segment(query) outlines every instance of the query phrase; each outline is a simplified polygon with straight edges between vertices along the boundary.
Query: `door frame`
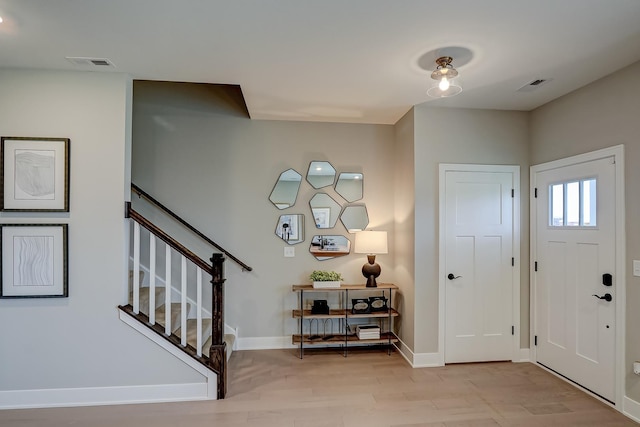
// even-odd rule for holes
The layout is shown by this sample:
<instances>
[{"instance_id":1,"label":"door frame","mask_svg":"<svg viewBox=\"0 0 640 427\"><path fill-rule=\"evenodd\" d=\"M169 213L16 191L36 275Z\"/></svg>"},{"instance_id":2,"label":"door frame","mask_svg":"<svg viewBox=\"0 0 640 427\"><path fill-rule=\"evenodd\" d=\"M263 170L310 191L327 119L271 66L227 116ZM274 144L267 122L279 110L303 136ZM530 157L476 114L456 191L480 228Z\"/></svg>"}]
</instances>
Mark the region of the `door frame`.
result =
<instances>
[{"instance_id":1,"label":"door frame","mask_svg":"<svg viewBox=\"0 0 640 427\"><path fill-rule=\"evenodd\" d=\"M535 298L536 284L534 266L536 261L537 241L537 211L534 199L536 184L536 174L539 172L597 160L613 156L616 165L615 172L615 250L616 254L614 287L616 319L615 352L615 408L622 412L625 382L625 320L626 284L625 263L626 257L625 216L624 145L615 146L536 165L530 167L530 281L530 360L537 364L537 356L535 343L537 302ZM608 404L610 403L593 393L589 394Z\"/></svg>"},{"instance_id":2,"label":"door frame","mask_svg":"<svg viewBox=\"0 0 640 427\"><path fill-rule=\"evenodd\" d=\"M513 188L514 192L513 201L512 222L513 226L512 235L512 245L515 262L512 271L513 288L512 301L512 318L514 329L512 337L512 361L521 361L520 340L520 236L521 231L520 210L520 165L454 164L440 163L439 168L439 318L438 341L438 361L442 367L445 363L445 332L446 306L445 302L446 280L446 244L445 231L446 223L445 218L446 198L445 177L447 172L483 172L487 173L496 172L513 174Z\"/></svg>"}]
</instances>

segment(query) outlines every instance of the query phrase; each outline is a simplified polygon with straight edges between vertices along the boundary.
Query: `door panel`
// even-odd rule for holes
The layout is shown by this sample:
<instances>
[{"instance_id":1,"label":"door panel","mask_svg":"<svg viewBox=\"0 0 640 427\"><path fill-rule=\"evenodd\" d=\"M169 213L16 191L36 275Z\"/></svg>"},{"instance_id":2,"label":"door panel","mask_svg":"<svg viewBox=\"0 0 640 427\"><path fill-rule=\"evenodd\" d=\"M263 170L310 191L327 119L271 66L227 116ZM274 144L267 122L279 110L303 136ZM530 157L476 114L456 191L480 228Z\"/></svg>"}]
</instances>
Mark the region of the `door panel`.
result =
<instances>
[{"instance_id":1,"label":"door panel","mask_svg":"<svg viewBox=\"0 0 640 427\"><path fill-rule=\"evenodd\" d=\"M534 291L536 302L534 327L537 335L536 360L606 399L613 401L615 396L615 303L598 299L595 295L601 296L608 292L615 298L615 291L602 285L602 274L615 272L615 165L611 157L538 172L534 176L538 196L535 200L536 252L534 256L538 263L538 269L534 276ZM551 185L557 188L564 183L571 183L565 196L565 205L572 205L571 200L577 200L588 212L590 203L584 203L585 197L590 197L595 200L596 210L589 212L592 217L583 222L589 226L577 226L578 210L565 207L564 216L568 225L563 225L562 214L552 208L552 204L557 202L550 193ZM580 196L574 183L595 178L595 194Z\"/></svg>"},{"instance_id":2,"label":"door panel","mask_svg":"<svg viewBox=\"0 0 640 427\"><path fill-rule=\"evenodd\" d=\"M445 176L445 212L445 270L457 277L445 283L445 363L499 360L512 360L513 337L512 333L513 317L512 301L513 293L512 263L513 251L513 173L508 172L446 171Z\"/></svg>"}]
</instances>

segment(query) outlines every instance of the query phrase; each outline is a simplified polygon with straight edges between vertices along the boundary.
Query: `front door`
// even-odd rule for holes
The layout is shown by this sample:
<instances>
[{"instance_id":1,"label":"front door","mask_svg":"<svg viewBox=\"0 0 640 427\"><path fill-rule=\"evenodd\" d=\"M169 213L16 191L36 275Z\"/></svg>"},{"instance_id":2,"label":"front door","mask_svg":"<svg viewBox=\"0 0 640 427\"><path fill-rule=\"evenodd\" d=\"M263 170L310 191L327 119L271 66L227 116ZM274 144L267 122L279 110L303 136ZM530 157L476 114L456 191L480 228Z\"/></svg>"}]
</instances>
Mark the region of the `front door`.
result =
<instances>
[{"instance_id":1,"label":"front door","mask_svg":"<svg viewBox=\"0 0 640 427\"><path fill-rule=\"evenodd\" d=\"M537 195L532 202L532 224L535 242L533 283L535 300L534 327L537 362L610 401L615 402L616 316L616 228L615 213L616 205L615 158L611 156L558 167L541 165L532 168L532 181Z\"/></svg>"},{"instance_id":2,"label":"front door","mask_svg":"<svg viewBox=\"0 0 640 427\"><path fill-rule=\"evenodd\" d=\"M443 281L445 318L444 345L444 362L449 363L506 360L512 360L515 328L513 303L514 287L514 196L518 174L517 167L476 166L474 170L446 170L441 176L444 180L443 220L444 242L444 262ZM466 165L472 169L474 165Z\"/></svg>"}]
</instances>

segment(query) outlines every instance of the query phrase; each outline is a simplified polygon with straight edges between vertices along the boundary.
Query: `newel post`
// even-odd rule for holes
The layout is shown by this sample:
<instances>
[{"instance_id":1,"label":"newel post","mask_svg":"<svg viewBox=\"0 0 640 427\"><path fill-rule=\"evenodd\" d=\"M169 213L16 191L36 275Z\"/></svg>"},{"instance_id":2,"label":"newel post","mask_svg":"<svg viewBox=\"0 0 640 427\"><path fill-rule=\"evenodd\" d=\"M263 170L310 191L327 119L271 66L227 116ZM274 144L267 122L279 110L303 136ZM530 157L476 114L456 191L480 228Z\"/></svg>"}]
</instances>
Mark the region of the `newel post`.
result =
<instances>
[{"instance_id":1,"label":"newel post","mask_svg":"<svg viewBox=\"0 0 640 427\"><path fill-rule=\"evenodd\" d=\"M212 345L210 349L210 363L213 369L218 373L217 394L219 399L223 399L226 394L227 374L226 363L227 365L226 348L226 344L224 340L224 283L225 281L223 264L225 259L222 254L214 253L211 258L212 266L212 279Z\"/></svg>"}]
</instances>

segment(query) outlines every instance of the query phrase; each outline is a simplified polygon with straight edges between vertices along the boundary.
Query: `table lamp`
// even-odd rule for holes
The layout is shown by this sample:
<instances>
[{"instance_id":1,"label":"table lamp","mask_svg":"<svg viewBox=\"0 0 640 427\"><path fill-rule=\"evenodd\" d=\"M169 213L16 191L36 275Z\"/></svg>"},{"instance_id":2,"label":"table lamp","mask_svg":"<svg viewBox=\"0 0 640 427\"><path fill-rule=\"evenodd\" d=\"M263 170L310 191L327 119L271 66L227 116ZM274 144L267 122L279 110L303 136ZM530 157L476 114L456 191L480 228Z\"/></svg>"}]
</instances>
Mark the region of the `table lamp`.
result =
<instances>
[{"instance_id":1,"label":"table lamp","mask_svg":"<svg viewBox=\"0 0 640 427\"><path fill-rule=\"evenodd\" d=\"M387 231L378 231L366 230L355 233L355 248L353 252L367 254L368 263L364 264L362 268L363 276L367 278L366 287L377 287L376 278L381 274L381 267L375 261L376 254L388 254L387 241Z\"/></svg>"}]
</instances>

